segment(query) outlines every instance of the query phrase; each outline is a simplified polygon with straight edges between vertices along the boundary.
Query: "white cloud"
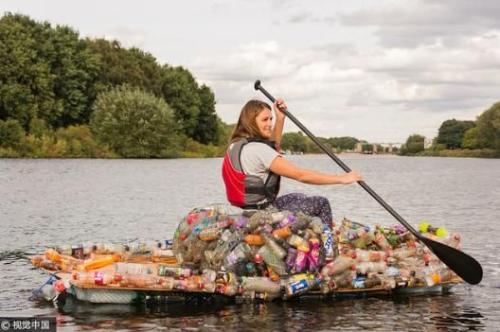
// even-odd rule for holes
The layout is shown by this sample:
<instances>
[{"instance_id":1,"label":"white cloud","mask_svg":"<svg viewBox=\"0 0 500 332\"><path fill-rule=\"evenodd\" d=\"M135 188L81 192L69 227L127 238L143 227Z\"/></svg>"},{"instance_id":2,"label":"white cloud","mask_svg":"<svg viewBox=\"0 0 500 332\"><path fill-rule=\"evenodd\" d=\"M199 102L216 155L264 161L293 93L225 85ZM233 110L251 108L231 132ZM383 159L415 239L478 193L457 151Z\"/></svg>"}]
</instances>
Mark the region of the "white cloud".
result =
<instances>
[{"instance_id":1,"label":"white cloud","mask_svg":"<svg viewBox=\"0 0 500 332\"><path fill-rule=\"evenodd\" d=\"M222 118L227 121L235 119L239 110L238 101L242 104L256 93L252 89L252 81L258 78L277 95L285 96L289 102L302 111L300 115L324 136L356 135L366 139L402 141L411 133L418 132L428 136L434 136L440 123L450 116L472 119L498 98L497 88L500 84L500 32L489 31L482 34L462 39L452 47L438 42L420 45L410 48L375 46L359 50L351 45L345 52L333 44L306 48L285 47L276 41L258 43L254 42L227 50L223 56L199 59L194 67L197 73L211 83L217 95ZM389 126L396 125L399 130L391 130ZM328 128L338 129L329 132ZM225 106L226 102L230 104L230 108Z\"/></svg>"}]
</instances>

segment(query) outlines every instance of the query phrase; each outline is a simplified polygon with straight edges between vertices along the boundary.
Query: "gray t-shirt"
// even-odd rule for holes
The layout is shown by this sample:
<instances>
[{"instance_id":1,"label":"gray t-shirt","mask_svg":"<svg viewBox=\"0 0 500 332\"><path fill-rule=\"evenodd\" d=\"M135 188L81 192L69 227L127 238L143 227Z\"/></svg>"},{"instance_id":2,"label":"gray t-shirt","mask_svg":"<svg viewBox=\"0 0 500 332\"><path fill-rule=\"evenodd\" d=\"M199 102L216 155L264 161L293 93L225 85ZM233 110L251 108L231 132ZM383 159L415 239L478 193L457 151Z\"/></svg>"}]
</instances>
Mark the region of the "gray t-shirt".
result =
<instances>
[{"instance_id":1,"label":"gray t-shirt","mask_svg":"<svg viewBox=\"0 0 500 332\"><path fill-rule=\"evenodd\" d=\"M245 174L258 176L265 182L269 174L269 170L272 162L275 158L281 156L278 152L266 144L257 142L250 142L243 147L240 158L242 167Z\"/></svg>"}]
</instances>

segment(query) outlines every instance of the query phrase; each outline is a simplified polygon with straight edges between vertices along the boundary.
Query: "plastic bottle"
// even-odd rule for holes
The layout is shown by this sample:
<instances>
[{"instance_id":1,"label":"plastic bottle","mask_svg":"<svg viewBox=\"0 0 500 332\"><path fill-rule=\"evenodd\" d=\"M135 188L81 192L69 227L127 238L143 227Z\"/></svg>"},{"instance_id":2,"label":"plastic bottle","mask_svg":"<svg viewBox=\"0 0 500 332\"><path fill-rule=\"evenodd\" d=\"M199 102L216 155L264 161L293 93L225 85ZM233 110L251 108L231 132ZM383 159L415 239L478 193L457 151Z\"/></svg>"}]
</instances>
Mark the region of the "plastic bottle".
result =
<instances>
[{"instance_id":1,"label":"plastic bottle","mask_svg":"<svg viewBox=\"0 0 500 332\"><path fill-rule=\"evenodd\" d=\"M381 285L382 282L381 279L376 276L367 277L361 276L357 276L359 277L354 278L352 282L352 286L355 288L371 288L376 286Z\"/></svg>"},{"instance_id":2,"label":"plastic bottle","mask_svg":"<svg viewBox=\"0 0 500 332\"><path fill-rule=\"evenodd\" d=\"M292 214L290 213L279 223L279 227L285 227L290 225L296 222L297 218Z\"/></svg>"},{"instance_id":3,"label":"plastic bottle","mask_svg":"<svg viewBox=\"0 0 500 332\"><path fill-rule=\"evenodd\" d=\"M309 223L307 220L303 219L297 219L294 223L290 225L290 228L293 233L297 233L299 230L303 230L307 228L309 224Z\"/></svg>"},{"instance_id":4,"label":"plastic bottle","mask_svg":"<svg viewBox=\"0 0 500 332\"><path fill-rule=\"evenodd\" d=\"M339 289L349 287L352 285L352 281L355 277L356 275L355 271L348 269L350 270L346 270L339 274L332 277L332 279L335 285L335 288Z\"/></svg>"},{"instance_id":5,"label":"plastic bottle","mask_svg":"<svg viewBox=\"0 0 500 332\"><path fill-rule=\"evenodd\" d=\"M286 226L287 227L280 228L273 231L272 233L275 238L285 238L289 237L292 233L290 227Z\"/></svg>"},{"instance_id":6,"label":"plastic bottle","mask_svg":"<svg viewBox=\"0 0 500 332\"><path fill-rule=\"evenodd\" d=\"M375 233L374 241L380 248L384 250L391 249L392 247L382 232L377 229L377 230Z\"/></svg>"},{"instance_id":7,"label":"plastic bottle","mask_svg":"<svg viewBox=\"0 0 500 332\"><path fill-rule=\"evenodd\" d=\"M243 242L239 244L226 256L224 263L224 264L226 268L230 268L232 267L239 262L241 262L247 259L251 254L251 250L248 244L244 242Z\"/></svg>"},{"instance_id":8,"label":"plastic bottle","mask_svg":"<svg viewBox=\"0 0 500 332\"><path fill-rule=\"evenodd\" d=\"M295 234L292 234L288 239L288 243L299 250L305 252L309 252L309 246L307 242L301 237Z\"/></svg>"},{"instance_id":9,"label":"plastic bottle","mask_svg":"<svg viewBox=\"0 0 500 332\"><path fill-rule=\"evenodd\" d=\"M387 258L387 253L383 251L365 250L360 249L356 249L353 255L357 262L375 262L379 261L384 260Z\"/></svg>"},{"instance_id":10,"label":"plastic bottle","mask_svg":"<svg viewBox=\"0 0 500 332\"><path fill-rule=\"evenodd\" d=\"M335 255L333 245L334 247L334 240L333 235L330 228L326 225L324 225L321 237L323 245L325 251L326 261L329 262L333 260Z\"/></svg>"},{"instance_id":11,"label":"plastic bottle","mask_svg":"<svg viewBox=\"0 0 500 332\"><path fill-rule=\"evenodd\" d=\"M60 270L60 268L56 263L52 261L47 259L42 259L44 260L41 260L38 266L41 268L48 270L55 271Z\"/></svg>"},{"instance_id":12,"label":"plastic bottle","mask_svg":"<svg viewBox=\"0 0 500 332\"><path fill-rule=\"evenodd\" d=\"M247 244L255 246L260 246L265 244L264 238L260 235L256 234L247 234L244 239Z\"/></svg>"},{"instance_id":13,"label":"plastic bottle","mask_svg":"<svg viewBox=\"0 0 500 332\"><path fill-rule=\"evenodd\" d=\"M363 228L358 229L357 233L358 237L351 241L353 245L357 248L365 249L363 248L365 248L373 242L375 238L374 232L372 231L366 231L367 227Z\"/></svg>"},{"instance_id":14,"label":"plastic bottle","mask_svg":"<svg viewBox=\"0 0 500 332\"><path fill-rule=\"evenodd\" d=\"M309 272L311 272L315 271L319 268L320 244L319 240L316 238L314 238L309 240L310 253L309 254Z\"/></svg>"},{"instance_id":15,"label":"plastic bottle","mask_svg":"<svg viewBox=\"0 0 500 332\"><path fill-rule=\"evenodd\" d=\"M287 254L286 258L285 263L289 270L291 270L295 265L296 260L297 256L297 250L293 248L289 248Z\"/></svg>"},{"instance_id":16,"label":"plastic bottle","mask_svg":"<svg viewBox=\"0 0 500 332\"><path fill-rule=\"evenodd\" d=\"M121 283L122 285L130 287L141 288L150 288L155 286L159 284L159 282L160 278L158 278L152 275L132 275L132 274L124 277L123 281Z\"/></svg>"},{"instance_id":17,"label":"plastic bottle","mask_svg":"<svg viewBox=\"0 0 500 332\"><path fill-rule=\"evenodd\" d=\"M53 249L49 249L45 251L45 257L49 260L55 263L60 263L61 261L61 255L55 250Z\"/></svg>"},{"instance_id":18,"label":"plastic bottle","mask_svg":"<svg viewBox=\"0 0 500 332\"><path fill-rule=\"evenodd\" d=\"M452 278L452 274L449 268L446 267L441 264L434 266L428 266L428 267L424 269L424 276L426 284L426 285L430 287L444 282L449 280Z\"/></svg>"},{"instance_id":19,"label":"plastic bottle","mask_svg":"<svg viewBox=\"0 0 500 332\"><path fill-rule=\"evenodd\" d=\"M441 238L445 238L447 236L447 232L445 228L443 227L435 227L431 225L427 222L424 221L420 223L418 228L421 233L429 233Z\"/></svg>"},{"instance_id":20,"label":"plastic bottle","mask_svg":"<svg viewBox=\"0 0 500 332\"><path fill-rule=\"evenodd\" d=\"M281 222L282 220L286 218L286 216L285 212L281 211L277 212L275 212L271 213L272 222L275 223Z\"/></svg>"},{"instance_id":21,"label":"plastic bottle","mask_svg":"<svg viewBox=\"0 0 500 332\"><path fill-rule=\"evenodd\" d=\"M287 274L286 269L286 267L283 261L276 256L270 248L266 244L259 249L258 254L262 257L266 264L272 268L279 276L282 276Z\"/></svg>"},{"instance_id":22,"label":"plastic bottle","mask_svg":"<svg viewBox=\"0 0 500 332\"><path fill-rule=\"evenodd\" d=\"M338 256L335 260L329 263L324 266L320 274L324 277L329 277L333 276L338 275L347 270L351 269L355 262L352 258L347 257L343 256Z\"/></svg>"},{"instance_id":23,"label":"plastic bottle","mask_svg":"<svg viewBox=\"0 0 500 332\"><path fill-rule=\"evenodd\" d=\"M94 272L94 281L95 285L105 286L109 284L110 284L114 277L109 274L101 271L96 271L98 272Z\"/></svg>"},{"instance_id":24,"label":"plastic bottle","mask_svg":"<svg viewBox=\"0 0 500 332\"><path fill-rule=\"evenodd\" d=\"M211 241L215 240L219 237L220 233L221 232L219 228L213 227L209 228L206 228L200 231L198 235L198 238L203 241Z\"/></svg>"},{"instance_id":25,"label":"plastic bottle","mask_svg":"<svg viewBox=\"0 0 500 332\"><path fill-rule=\"evenodd\" d=\"M191 276L193 271L191 269L187 268L175 267L164 265L158 265L158 270L157 272L158 276L182 277L186 278L187 277Z\"/></svg>"},{"instance_id":26,"label":"plastic bottle","mask_svg":"<svg viewBox=\"0 0 500 332\"><path fill-rule=\"evenodd\" d=\"M214 251L214 255L212 260L215 266L221 265L225 256L237 246L240 242L240 237L238 232L231 232L227 230L228 233L224 232L223 235L219 241L217 246ZM222 243L221 241L226 235L226 239Z\"/></svg>"},{"instance_id":27,"label":"plastic bottle","mask_svg":"<svg viewBox=\"0 0 500 332\"><path fill-rule=\"evenodd\" d=\"M290 297L298 295L306 292L320 284L319 283L319 279L316 279L313 275L309 274L297 274L285 281L285 291L286 297Z\"/></svg>"},{"instance_id":28,"label":"plastic bottle","mask_svg":"<svg viewBox=\"0 0 500 332\"><path fill-rule=\"evenodd\" d=\"M275 294L280 292L280 283L274 282L268 278L264 277L242 277L242 284L244 291L252 291L264 293Z\"/></svg>"},{"instance_id":29,"label":"plastic bottle","mask_svg":"<svg viewBox=\"0 0 500 332\"><path fill-rule=\"evenodd\" d=\"M137 263L133 263L117 262L115 265L115 273L124 274L150 274L152 273L151 268L147 267L146 265Z\"/></svg>"},{"instance_id":30,"label":"plastic bottle","mask_svg":"<svg viewBox=\"0 0 500 332\"><path fill-rule=\"evenodd\" d=\"M362 274L366 274L372 272L381 273L385 271L387 267L387 266L386 262L382 261L380 262L361 262L356 264L356 269L357 273Z\"/></svg>"},{"instance_id":31,"label":"plastic bottle","mask_svg":"<svg viewBox=\"0 0 500 332\"><path fill-rule=\"evenodd\" d=\"M453 233L444 240L443 242L448 245L457 249L460 249L460 244L461 238L460 234L456 233Z\"/></svg>"},{"instance_id":32,"label":"plastic bottle","mask_svg":"<svg viewBox=\"0 0 500 332\"><path fill-rule=\"evenodd\" d=\"M279 259L283 259L286 255L286 251L274 241L270 235L265 233L261 233L262 237L263 237L266 244L272 251Z\"/></svg>"},{"instance_id":33,"label":"plastic bottle","mask_svg":"<svg viewBox=\"0 0 500 332\"><path fill-rule=\"evenodd\" d=\"M319 217L313 217L310 223L309 222L309 227L312 231L318 235L321 235L325 226L322 221Z\"/></svg>"},{"instance_id":34,"label":"plastic bottle","mask_svg":"<svg viewBox=\"0 0 500 332\"><path fill-rule=\"evenodd\" d=\"M119 261L121 256L117 255L108 255L106 256L85 261L85 262L77 267L81 271L88 271L98 269L112 264Z\"/></svg>"},{"instance_id":35,"label":"plastic bottle","mask_svg":"<svg viewBox=\"0 0 500 332\"><path fill-rule=\"evenodd\" d=\"M393 257L398 260L403 260L409 257L414 257L417 253L417 252L416 248L412 247L401 247L403 248L399 248L392 251L392 257Z\"/></svg>"}]
</instances>

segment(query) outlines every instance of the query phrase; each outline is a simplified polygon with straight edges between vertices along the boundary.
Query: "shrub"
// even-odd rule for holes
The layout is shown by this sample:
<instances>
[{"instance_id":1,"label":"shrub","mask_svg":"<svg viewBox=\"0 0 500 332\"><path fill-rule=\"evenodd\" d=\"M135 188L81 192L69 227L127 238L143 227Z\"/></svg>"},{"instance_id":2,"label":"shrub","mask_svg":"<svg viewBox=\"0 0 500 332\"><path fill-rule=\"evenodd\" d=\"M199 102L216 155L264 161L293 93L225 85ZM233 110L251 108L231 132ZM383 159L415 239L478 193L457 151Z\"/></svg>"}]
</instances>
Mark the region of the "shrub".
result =
<instances>
[{"instance_id":1,"label":"shrub","mask_svg":"<svg viewBox=\"0 0 500 332\"><path fill-rule=\"evenodd\" d=\"M94 106L94 112L92 116L90 126L97 139L123 157L143 158L156 157L175 157L179 155L181 138L179 134L179 126L174 117L173 111L165 101L139 89L126 86L119 86L99 95Z\"/></svg>"}]
</instances>

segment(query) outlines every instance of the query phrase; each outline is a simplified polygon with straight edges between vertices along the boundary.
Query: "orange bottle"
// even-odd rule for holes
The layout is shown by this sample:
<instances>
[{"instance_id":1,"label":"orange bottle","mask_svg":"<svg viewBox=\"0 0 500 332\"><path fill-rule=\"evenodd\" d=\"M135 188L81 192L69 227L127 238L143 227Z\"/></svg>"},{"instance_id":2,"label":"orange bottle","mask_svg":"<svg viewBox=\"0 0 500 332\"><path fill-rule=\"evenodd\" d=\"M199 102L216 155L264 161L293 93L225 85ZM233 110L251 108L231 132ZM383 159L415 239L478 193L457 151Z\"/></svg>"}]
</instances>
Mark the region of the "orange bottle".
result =
<instances>
[{"instance_id":1,"label":"orange bottle","mask_svg":"<svg viewBox=\"0 0 500 332\"><path fill-rule=\"evenodd\" d=\"M88 271L101 268L109 265L120 260L120 256L118 255L107 255L107 256L100 258L95 259L84 262L83 264L79 266L79 270Z\"/></svg>"},{"instance_id":2,"label":"orange bottle","mask_svg":"<svg viewBox=\"0 0 500 332\"><path fill-rule=\"evenodd\" d=\"M45 257L53 262L57 263L61 262L61 256L56 250L52 249L47 249L45 253Z\"/></svg>"},{"instance_id":3,"label":"orange bottle","mask_svg":"<svg viewBox=\"0 0 500 332\"><path fill-rule=\"evenodd\" d=\"M245 242L249 245L259 246L264 245L265 242L262 236L255 234L250 234L245 236Z\"/></svg>"},{"instance_id":4,"label":"orange bottle","mask_svg":"<svg viewBox=\"0 0 500 332\"><path fill-rule=\"evenodd\" d=\"M287 226L282 228L277 229L272 232L273 236L277 238L285 238L289 237L292 233L290 227Z\"/></svg>"}]
</instances>

